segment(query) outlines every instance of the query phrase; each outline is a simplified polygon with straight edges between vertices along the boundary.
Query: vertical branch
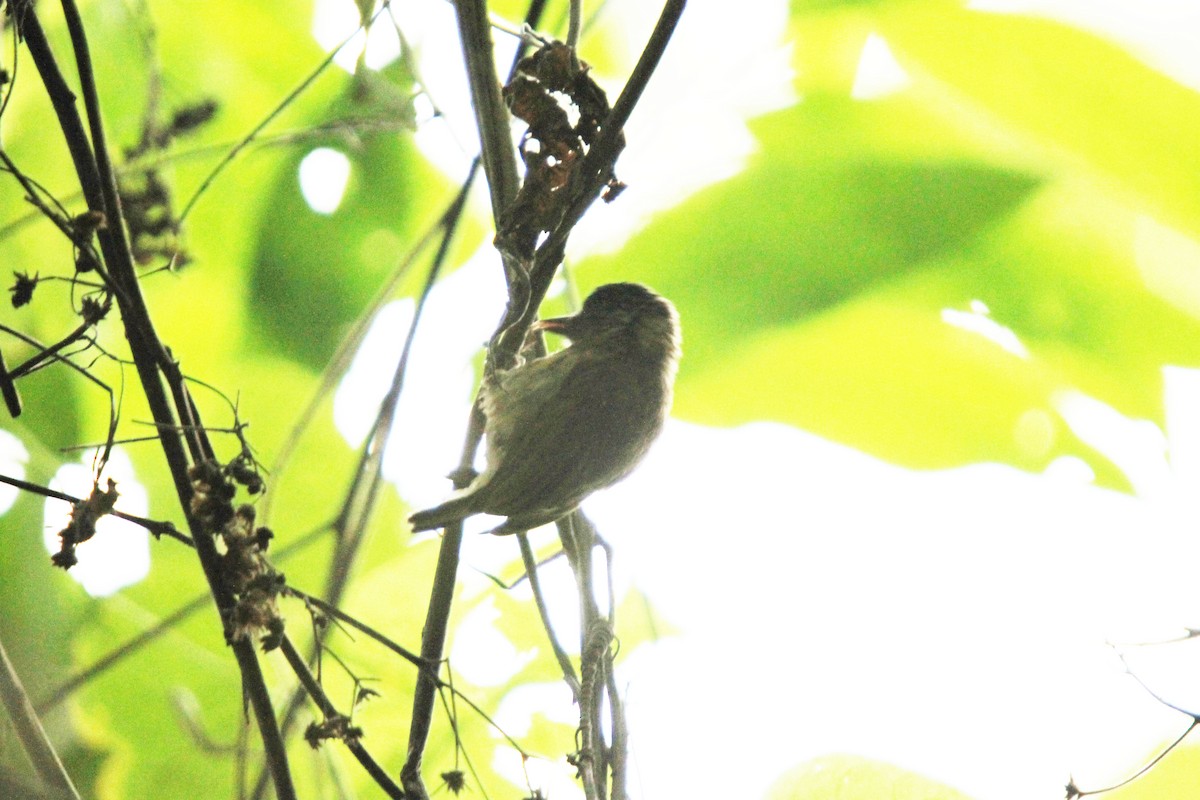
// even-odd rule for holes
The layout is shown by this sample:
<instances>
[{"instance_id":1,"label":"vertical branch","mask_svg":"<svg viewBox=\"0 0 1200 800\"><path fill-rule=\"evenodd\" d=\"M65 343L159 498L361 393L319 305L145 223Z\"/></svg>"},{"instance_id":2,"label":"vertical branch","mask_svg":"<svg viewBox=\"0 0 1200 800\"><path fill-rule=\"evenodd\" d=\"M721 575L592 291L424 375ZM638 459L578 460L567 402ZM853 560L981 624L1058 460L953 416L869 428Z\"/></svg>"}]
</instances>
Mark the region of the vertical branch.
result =
<instances>
[{"instance_id":1,"label":"vertical branch","mask_svg":"<svg viewBox=\"0 0 1200 800\"><path fill-rule=\"evenodd\" d=\"M99 173L91 154L86 133L81 120L74 106L76 100L54 58L44 32L29 0L19 0L11 5L19 35L26 45L46 89L57 117L85 197L93 210L103 210L102 204L90 205L101 196Z\"/></svg>"},{"instance_id":2,"label":"vertical branch","mask_svg":"<svg viewBox=\"0 0 1200 800\"><path fill-rule=\"evenodd\" d=\"M603 744L601 719L607 674L611 668L611 644L615 636L610 621L601 616L595 594L593 574L593 554L596 536L595 529L582 512L578 510L558 522L558 528L574 574L578 592L581 636L580 695L579 701L580 727L580 750L577 764L588 800L601 800L605 796L609 763L609 753Z\"/></svg>"},{"instance_id":3,"label":"vertical branch","mask_svg":"<svg viewBox=\"0 0 1200 800\"><path fill-rule=\"evenodd\" d=\"M517 156L513 143L508 110L503 97L496 65L486 0L454 0L463 54L481 148L481 157L489 188L494 223L497 230L501 229L502 221L517 196L520 184L517 172ZM514 313L513 308L526 309L531 304L527 284L528 267L502 249L501 257L509 287L509 307L506 318ZM534 0L529 8L525 22L535 24L545 4ZM496 361L490 352L491 365L503 367L512 366L505 360Z\"/></svg>"},{"instance_id":4,"label":"vertical branch","mask_svg":"<svg viewBox=\"0 0 1200 800\"><path fill-rule=\"evenodd\" d=\"M572 58L576 60L577 66L577 57L576 52L582 30L583 6L582 0L570 0L569 7L569 17L567 38L566 43L572 50Z\"/></svg>"},{"instance_id":5,"label":"vertical branch","mask_svg":"<svg viewBox=\"0 0 1200 800\"><path fill-rule=\"evenodd\" d=\"M106 201L105 182L116 183L110 172L107 180L103 179L82 121L75 106L75 95L67 86L31 3L21 0L14 11L23 36L57 115L89 208L104 213L107 224L97 233L106 266L112 276L110 286L118 302L133 356L177 490L186 509L191 490L187 475L187 458L181 447L174 413L165 395L157 370L163 355L137 284L132 258L124 237L124 224L118 200ZM77 59L87 65L79 74L91 76L90 57L86 49L77 52ZM86 105L98 109L94 84L84 83L84 94L94 96ZM86 42L82 30L72 26L73 41ZM92 126L94 130L101 123L97 121ZM64 0L64 6L74 5Z\"/></svg>"},{"instance_id":6,"label":"vertical branch","mask_svg":"<svg viewBox=\"0 0 1200 800\"><path fill-rule=\"evenodd\" d=\"M193 457L211 451L176 367L157 335L140 290L129 245L112 165L106 148L99 100L86 35L74 0L61 0L71 38L92 136L90 143L75 105L75 98L62 76L30 0L16 0L12 9L56 112L89 207L104 213L107 224L97 233L103 258L111 277L110 286L118 302L130 349L206 579L224 621L228 621L236 600L221 579L220 556L212 537L192 512L188 454L179 433L176 411L164 387L160 370L165 370L183 414L197 423L189 426ZM225 632L241 671L243 689L254 710L279 799L292 800L296 797L288 765L286 752L254 646L249 639L230 636L228 627Z\"/></svg>"},{"instance_id":7,"label":"vertical branch","mask_svg":"<svg viewBox=\"0 0 1200 800\"><path fill-rule=\"evenodd\" d=\"M496 68L493 43L485 0L456 0L455 7L477 126L480 135L482 159L491 197L493 216L497 223L516 195L519 184L516 168L516 155L509 126L507 109L501 95L501 88Z\"/></svg>"},{"instance_id":8,"label":"vertical branch","mask_svg":"<svg viewBox=\"0 0 1200 800\"><path fill-rule=\"evenodd\" d=\"M383 399L364 448L354 481L334 526L339 538L332 571L325 590L326 599L335 605L339 603L349 577L349 572L375 504L376 497L383 480L382 463L387 442L390 436L417 332L432 290L446 263L451 245L459 228L467 198L477 176L480 163L476 158L457 194L443 213L434 230L441 229L441 238L416 304L388 390Z\"/></svg>"},{"instance_id":9,"label":"vertical branch","mask_svg":"<svg viewBox=\"0 0 1200 800\"><path fill-rule=\"evenodd\" d=\"M62 5L76 60L91 137L91 156L94 161L98 182L98 190L103 204L99 207L112 223L104 227L115 262L108 264L114 278L124 290L136 289L136 275L133 268L113 166L109 155L88 43L75 0L62 0Z\"/></svg>"},{"instance_id":10,"label":"vertical branch","mask_svg":"<svg viewBox=\"0 0 1200 800\"><path fill-rule=\"evenodd\" d=\"M438 664L442 659L455 586L464 526L460 520L445 529L433 580L433 588L423 629L420 655L424 659ZM427 800L428 796L420 774L424 750L427 743L432 721L432 714L437 687L440 682L436 675L422 670L418 675L414 693L414 706L406 760L401 772L401 782L406 793L415 800Z\"/></svg>"},{"instance_id":11,"label":"vertical branch","mask_svg":"<svg viewBox=\"0 0 1200 800\"><path fill-rule=\"evenodd\" d=\"M615 800L626 800L628 777L628 731L623 702L616 681L613 663L613 654L611 650L605 653L606 690L610 711L611 744L609 750L609 766L612 782L611 797Z\"/></svg>"},{"instance_id":12,"label":"vertical branch","mask_svg":"<svg viewBox=\"0 0 1200 800\"><path fill-rule=\"evenodd\" d=\"M686 0L666 0L662 14L622 94L599 128L599 133L565 191L570 199L558 224L536 250L522 255L500 246L509 285L509 308L489 347L487 369L511 367L564 255L567 238L611 174L611 168L623 143L623 127L656 67L682 13ZM580 701L584 742L579 764L589 800L600 800L607 789L610 768L613 792L624 792L624 724L613 738L615 754L603 744L600 721L604 693L611 690L611 644L613 636L609 620L601 618L591 582L591 553L595 531L584 521L577 537L570 532L571 519L559 523L580 587L584 659ZM518 183L507 113L496 74L485 0L455 0L458 21L497 229L517 194ZM421 658L435 664L442 659L462 540L461 520L445 528L422 638ZM437 678L422 671L415 688L408 754L400 776L406 793L413 800L429 798L420 775L422 757L430 728ZM454 474L456 489L469 484L475 452L485 425L478 400L472 410L462 457ZM572 11L581 18L581 0L572 0ZM620 699L614 696L610 708L619 709ZM570 675L569 662L564 666L564 676Z\"/></svg>"},{"instance_id":13,"label":"vertical branch","mask_svg":"<svg viewBox=\"0 0 1200 800\"><path fill-rule=\"evenodd\" d=\"M455 0L455 6L463 52L481 144L481 158L491 197L493 217L496 225L517 194L519 183L516 168L516 155L509 129L509 116L501 94L485 0ZM443 532L430 599L422 632L421 657L431 664L442 662L464 531L461 521L448 526ZM430 732L439 679L436 674L422 669L414 689L413 706L406 760L401 772L401 781L405 791L414 800L424 800L429 797L421 775L423 756ZM455 488L463 488L469 483L476 450L482 436L484 421L478 401L472 407L460 464L454 475ZM532 0L526 18L526 22L536 26L545 4L542 0ZM510 279L520 270L505 258L505 270Z\"/></svg>"}]
</instances>

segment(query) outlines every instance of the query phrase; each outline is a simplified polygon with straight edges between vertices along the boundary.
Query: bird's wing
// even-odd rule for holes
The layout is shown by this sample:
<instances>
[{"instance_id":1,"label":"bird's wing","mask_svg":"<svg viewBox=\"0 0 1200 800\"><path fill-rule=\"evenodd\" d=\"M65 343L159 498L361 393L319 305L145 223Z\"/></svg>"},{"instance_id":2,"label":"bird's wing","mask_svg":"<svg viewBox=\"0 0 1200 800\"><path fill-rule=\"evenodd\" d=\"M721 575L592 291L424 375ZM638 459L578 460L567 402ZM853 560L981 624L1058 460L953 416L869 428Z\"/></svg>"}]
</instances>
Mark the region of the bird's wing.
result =
<instances>
[{"instance_id":1,"label":"bird's wing","mask_svg":"<svg viewBox=\"0 0 1200 800\"><path fill-rule=\"evenodd\" d=\"M660 381L652 374L644 375L617 360L591 357L583 352L573 355L569 349L500 376L499 385L487 393L485 409L490 409L487 433L489 440L489 477L480 504L481 510L503 515L526 514L535 509L561 509L563 513L575 507L587 494L620 478L656 433L661 420L657 410L661 402Z\"/></svg>"},{"instance_id":2,"label":"bird's wing","mask_svg":"<svg viewBox=\"0 0 1200 800\"><path fill-rule=\"evenodd\" d=\"M567 349L547 357L535 360L515 369L496 373L484 379L483 408L487 421L488 457L489 467L495 467L499 460L496 456L508 449L508 444L518 433L531 427L546 411L547 406L553 406L579 355Z\"/></svg>"}]
</instances>

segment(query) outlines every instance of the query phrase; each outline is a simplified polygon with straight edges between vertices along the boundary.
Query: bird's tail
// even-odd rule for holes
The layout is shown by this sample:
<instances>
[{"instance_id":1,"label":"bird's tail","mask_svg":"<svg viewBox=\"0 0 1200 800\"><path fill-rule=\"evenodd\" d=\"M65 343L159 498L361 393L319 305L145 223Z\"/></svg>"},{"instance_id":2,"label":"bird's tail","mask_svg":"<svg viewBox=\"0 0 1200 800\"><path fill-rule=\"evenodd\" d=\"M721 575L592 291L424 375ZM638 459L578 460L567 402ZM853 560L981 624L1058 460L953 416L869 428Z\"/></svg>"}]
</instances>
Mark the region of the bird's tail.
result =
<instances>
[{"instance_id":1,"label":"bird's tail","mask_svg":"<svg viewBox=\"0 0 1200 800\"><path fill-rule=\"evenodd\" d=\"M412 514L409 519L413 531L416 532L440 528L475 513L470 507L472 496L468 494L452 498L434 507Z\"/></svg>"}]
</instances>

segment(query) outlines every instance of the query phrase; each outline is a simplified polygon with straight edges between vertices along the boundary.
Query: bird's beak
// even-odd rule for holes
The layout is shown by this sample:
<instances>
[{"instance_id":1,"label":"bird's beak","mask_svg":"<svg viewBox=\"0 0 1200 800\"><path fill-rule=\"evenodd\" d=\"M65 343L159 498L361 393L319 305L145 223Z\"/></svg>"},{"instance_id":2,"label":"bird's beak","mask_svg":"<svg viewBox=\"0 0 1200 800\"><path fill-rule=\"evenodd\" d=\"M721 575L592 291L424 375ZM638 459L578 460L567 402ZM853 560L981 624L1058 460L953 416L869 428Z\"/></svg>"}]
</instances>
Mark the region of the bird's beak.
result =
<instances>
[{"instance_id":1,"label":"bird's beak","mask_svg":"<svg viewBox=\"0 0 1200 800\"><path fill-rule=\"evenodd\" d=\"M567 317L550 318L538 321L532 326L535 331L548 331L570 339L574 338L573 337L574 324L576 320L576 316L565 316Z\"/></svg>"}]
</instances>

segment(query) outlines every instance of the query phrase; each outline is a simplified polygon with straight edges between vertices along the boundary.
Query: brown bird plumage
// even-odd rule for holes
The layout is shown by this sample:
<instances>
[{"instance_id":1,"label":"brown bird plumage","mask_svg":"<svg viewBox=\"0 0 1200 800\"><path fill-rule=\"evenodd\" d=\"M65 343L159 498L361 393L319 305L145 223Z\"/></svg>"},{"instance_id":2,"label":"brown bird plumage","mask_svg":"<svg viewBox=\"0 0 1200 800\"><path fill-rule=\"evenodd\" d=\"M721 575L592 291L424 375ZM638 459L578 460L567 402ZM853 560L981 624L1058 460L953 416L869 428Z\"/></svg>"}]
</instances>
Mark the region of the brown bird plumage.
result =
<instances>
[{"instance_id":1,"label":"brown bird plumage","mask_svg":"<svg viewBox=\"0 0 1200 800\"><path fill-rule=\"evenodd\" d=\"M492 533L505 534L527 530L554 521L575 509L588 495L623 478L636 466L660 432L669 410L680 348L679 320L671 303L637 283L617 283L596 288L575 316L543 320L536 327L567 337L573 345L554 354L484 378L482 407L487 418L487 469L458 495L436 507L412 515L410 521L415 531L437 528L480 512L509 518Z\"/></svg>"}]
</instances>

